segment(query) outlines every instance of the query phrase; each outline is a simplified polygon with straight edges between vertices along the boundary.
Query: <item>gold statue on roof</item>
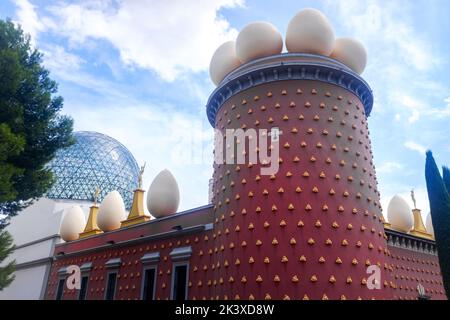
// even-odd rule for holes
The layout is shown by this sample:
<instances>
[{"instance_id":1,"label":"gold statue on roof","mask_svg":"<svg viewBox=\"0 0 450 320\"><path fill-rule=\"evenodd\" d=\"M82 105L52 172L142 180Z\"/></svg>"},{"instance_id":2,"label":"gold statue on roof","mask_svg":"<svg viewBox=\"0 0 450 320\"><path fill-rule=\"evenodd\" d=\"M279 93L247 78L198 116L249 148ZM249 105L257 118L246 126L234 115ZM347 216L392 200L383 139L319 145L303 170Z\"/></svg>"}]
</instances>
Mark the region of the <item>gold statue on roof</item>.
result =
<instances>
[{"instance_id":1,"label":"gold statue on roof","mask_svg":"<svg viewBox=\"0 0 450 320\"><path fill-rule=\"evenodd\" d=\"M146 162L144 162L144 165L140 167L140 170L138 178L138 188L141 189L142 189L142 182L143 182L142 180L146 165Z\"/></svg>"},{"instance_id":2,"label":"gold statue on roof","mask_svg":"<svg viewBox=\"0 0 450 320\"><path fill-rule=\"evenodd\" d=\"M414 189L412 189L411 192L411 197L414 205L414 209L417 209L416 203L415 192L414 194Z\"/></svg>"},{"instance_id":3,"label":"gold statue on roof","mask_svg":"<svg viewBox=\"0 0 450 320\"><path fill-rule=\"evenodd\" d=\"M94 205L97 205L98 198L100 194L100 189L97 185L96 188L93 194Z\"/></svg>"}]
</instances>

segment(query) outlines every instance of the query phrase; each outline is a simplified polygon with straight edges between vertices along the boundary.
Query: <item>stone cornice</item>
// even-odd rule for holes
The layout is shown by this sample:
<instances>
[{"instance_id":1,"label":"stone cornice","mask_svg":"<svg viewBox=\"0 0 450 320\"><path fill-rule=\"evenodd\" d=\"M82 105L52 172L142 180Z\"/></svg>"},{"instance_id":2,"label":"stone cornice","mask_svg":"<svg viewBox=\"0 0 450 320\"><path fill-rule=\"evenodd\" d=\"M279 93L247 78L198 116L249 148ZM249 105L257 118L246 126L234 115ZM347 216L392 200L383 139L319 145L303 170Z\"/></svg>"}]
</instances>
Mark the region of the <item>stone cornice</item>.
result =
<instances>
[{"instance_id":1,"label":"stone cornice","mask_svg":"<svg viewBox=\"0 0 450 320\"><path fill-rule=\"evenodd\" d=\"M333 59L323 56L308 54L292 54L288 53L259 59L243 65L232 72L223 80L210 96L206 106L208 119L211 124L214 128L216 115L219 109L224 102L234 95L255 86L276 81L291 80L309 80L320 81L339 86L350 91L358 97L362 102L364 106L366 116L369 117L373 104L373 96L372 91L367 83L358 75L341 63Z\"/></svg>"},{"instance_id":2,"label":"stone cornice","mask_svg":"<svg viewBox=\"0 0 450 320\"><path fill-rule=\"evenodd\" d=\"M437 251L435 242L431 240L410 235L395 231L396 230L384 229L388 239L387 241L388 245L400 248L428 254L437 255Z\"/></svg>"}]
</instances>

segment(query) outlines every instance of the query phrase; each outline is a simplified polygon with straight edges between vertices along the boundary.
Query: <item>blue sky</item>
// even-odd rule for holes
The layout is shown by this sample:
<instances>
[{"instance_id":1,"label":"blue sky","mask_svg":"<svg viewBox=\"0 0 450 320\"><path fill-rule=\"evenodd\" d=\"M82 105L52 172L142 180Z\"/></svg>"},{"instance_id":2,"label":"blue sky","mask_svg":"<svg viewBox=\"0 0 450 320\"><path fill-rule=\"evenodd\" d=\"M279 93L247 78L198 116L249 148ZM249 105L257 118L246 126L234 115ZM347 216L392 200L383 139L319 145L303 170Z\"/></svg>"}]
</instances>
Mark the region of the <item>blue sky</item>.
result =
<instances>
[{"instance_id":1,"label":"blue sky","mask_svg":"<svg viewBox=\"0 0 450 320\"><path fill-rule=\"evenodd\" d=\"M111 135L126 145L140 163L148 162L144 182L147 187L159 171L165 168L171 170L179 182L181 193L181 209L187 209L208 203L208 181L212 172L212 131L205 116L205 103L214 86L209 79L208 68L210 57L220 44L236 37L240 29L252 21L264 20L272 23L284 34L289 21L296 12L306 7L313 7L322 11L329 17L337 36L354 36L365 44L369 55L368 66L363 75L374 91L375 103L369 124L383 208L394 194L401 194L410 203L409 190L415 189L419 207L428 214L428 207L424 177L424 150L432 149L439 164L450 164L448 137L450 133L450 66L449 62L450 2L446 0L377 1L373 0L260 1L228 0L169 1L149 0L85 0L81 1L0 0L0 18L8 17L17 22L32 36L33 44L45 53L45 64L54 79L60 83L59 92L65 99L64 112L75 118L75 129L97 131Z\"/></svg>"}]
</instances>

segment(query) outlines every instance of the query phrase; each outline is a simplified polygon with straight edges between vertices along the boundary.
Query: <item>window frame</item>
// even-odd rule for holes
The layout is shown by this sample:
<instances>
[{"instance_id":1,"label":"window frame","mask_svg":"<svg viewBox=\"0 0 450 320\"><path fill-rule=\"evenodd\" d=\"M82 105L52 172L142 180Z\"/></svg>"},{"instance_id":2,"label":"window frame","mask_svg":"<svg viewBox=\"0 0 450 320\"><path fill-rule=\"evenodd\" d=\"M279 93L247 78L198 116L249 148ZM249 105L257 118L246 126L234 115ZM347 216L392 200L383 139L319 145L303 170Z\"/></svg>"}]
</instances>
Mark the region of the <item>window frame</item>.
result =
<instances>
[{"instance_id":1,"label":"window frame","mask_svg":"<svg viewBox=\"0 0 450 320\"><path fill-rule=\"evenodd\" d=\"M78 294L78 299L79 301L83 301L87 300L89 284L89 274L83 274L81 275L80 284L80 288ZM87 278L86 285L86 287L84 297L83 299L80 299L81 297L83 281L84 278Z\"/></svg>"},{"instance_id":2,"label":"window frame","mask_svg":"<svg viewBox=\"0 0 450 320\"><path fill-rule=\"evenodd\" d=\"M175 271L177 267L181 266L185 266L186 268L186 280L184 285L185 291L185 296L183 301L189 300L188 299L188 294L189 274L189 268L190 264L188 259L183 261L173 262L172 267L171 288L171 300L176 300L175 293Z\"/></svg>"},{"instance_id":3,"label":"window frame","mask_svg":"<svg viewBox=\"0 0 450 320\"><path fill-rule=\"evenodd\" d=\"M156 294L157 285L156 287L157 279L157 269L158 269L156 264L152 264L154 265L150 265L144 266L143 271L141 289L141 300L148 301L148 299L145 299L144 295L145 291L146 281L146 272L149 270L154 270L153 283L153 293L151 299L151 300L155 300Z\"/></svg>"},{"instance_id":4,"label":"window frame","mask_svg":"<svg viewBox=\"0 0 450 320\"><path fill-rule=\"evenodd\" d=\"M117 288L118 276L118 270L116 269L114 270L112 270L107 273L106 280L105 289L104 300L110 301L114 301L116 297ZM114 291L112 297L112 299L107 299L108 293L108 287L110 276L110 275L115 274L114 287Z\"/></svg>"},{"instance_id":5,"label":"window frame","mask_svg":"<svg viewBox=\"0 0 450 320\"><path fill-rule=\"evenodd\" d=\"M63 276L59 276L58 279L58 283L57 288L55 294L55 300L58 301L64 300L64 288L66 285L67 277ZM58 295L61 282L62 281L61 296L58 300Z\"/></svg>"}]
</instances>

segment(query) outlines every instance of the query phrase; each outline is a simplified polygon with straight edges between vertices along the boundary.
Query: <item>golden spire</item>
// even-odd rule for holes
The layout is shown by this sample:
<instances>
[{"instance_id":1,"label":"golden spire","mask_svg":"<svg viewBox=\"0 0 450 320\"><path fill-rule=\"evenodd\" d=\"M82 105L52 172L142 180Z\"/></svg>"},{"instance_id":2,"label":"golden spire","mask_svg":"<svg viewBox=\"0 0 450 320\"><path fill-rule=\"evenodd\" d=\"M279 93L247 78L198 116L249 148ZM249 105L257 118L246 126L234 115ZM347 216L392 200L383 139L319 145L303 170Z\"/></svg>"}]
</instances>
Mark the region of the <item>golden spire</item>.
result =
<instances>
[{"instance_id":1,"label":"golden spire","mask_svg":"<svg viewBox=\"0 0 450 320\"><path fill-rule=\"evenodd\" d=\"M421 210L416 208L412 210L414 218L414 226L410 233L410 234L415 236L432 240L434 240L432 235L428 233L428 232L425 227L422 219Z\"/></svg>"},{"instance_id":2,"label":"golden spire","mask_svg":"<svg viewBox=\"0 0 450 320\"><path fill-rule=\"evenodd\" d=\"M150 216L146 215L144 209L143 202L144 204L144 193L145 191L141 189L142 183L142 175L145 168L145 164L142 166L140 171L139 186L134 192L133 203L129 214L126 220L122 221L121 227L126 227L138 224L143 223L150 220Z\"/></svg>"},{"instance_id":3,"label":"golden spire","mask_svg":"<svg viewBox=\"0 0 450 320\"><path fill-rule=\"evenodd\" d=\"M414 189L412 189L411 192L411 198L413 202L414 206L414 209L412 210L414 219L414 226L410 233L412 235L419 237L428 239L433 240L433 236L427 232L427 231L424 225L420 209L417 209L415 196Z\"/></svg>"},{"instance_id":4,"label":"golden spire","mask_svg":"<svg viewBox=\"0 0 450 320\"><path fill-rule=\"evenodd\" d=\"M80 239L102 233L100 229L97 224L97 217L99 206L98 207L97 202L100 192L100 190L98 186L97 186L95 191L93 195L94 204L90 207L90 209L88 221L84 230L80 235Z\"/></svg>"}]
</instances>

